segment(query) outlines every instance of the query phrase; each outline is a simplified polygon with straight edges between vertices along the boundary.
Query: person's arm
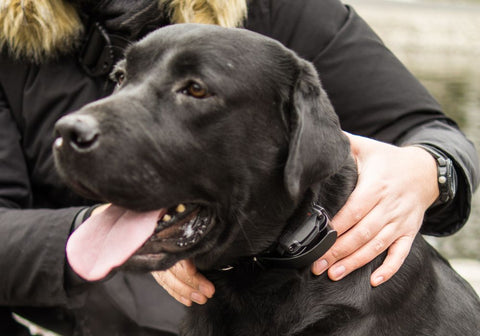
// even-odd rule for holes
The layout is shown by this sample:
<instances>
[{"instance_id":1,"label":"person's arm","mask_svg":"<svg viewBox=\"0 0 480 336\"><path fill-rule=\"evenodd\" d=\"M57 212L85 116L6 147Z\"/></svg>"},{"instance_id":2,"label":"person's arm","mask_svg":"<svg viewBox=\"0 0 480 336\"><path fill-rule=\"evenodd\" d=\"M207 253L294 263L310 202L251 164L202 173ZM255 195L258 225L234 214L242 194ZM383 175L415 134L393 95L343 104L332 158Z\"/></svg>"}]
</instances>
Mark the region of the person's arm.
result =
<instances>
[{"instance_id":1,"label":"person's arm","mask_svg":"<svg viewBox=\"0 0 480 336\"><path fill-rule=\"evenodd\" d=\"M478 159L474 147L452 121L443 114L438 104L426 90L390 52L353 9L344 6L337 1L323 1L323 13L331 12L338 18L330 20L324 15L317 21L330 27L331 39L317 55L307 48L299 47L299 52L309 56L316 66L323 84L340 118L343 129L352 133L362 135L379 141L351 137L353 152L359 165L360 175L357 187L349 201L333 220L334 225L341 235L335 245L313 267L314 273L319 274L328 268L330 279L339 280L388 249L388 253L384 263L371 277L371 285L377 285L389 279L399 268L408 254L415 234L421 229L422 233L441 235L453 233L463 225L468 217L472 191L478 186ZM435 162L430 154L422 149L408 146L428 143L446 154L454 161L459 181L455 199L450 204L430 210L423 216L438 194ZM315 31L325 31L314 23L300 29L304 35L315 36ZM385 143L393 144L400 147L391 147ZM305 34L310 29L313 33Z\"/></svg>"},{"instance_id":2,"label":"person's arm","mask_svg":"<svg viewBox=\"0 0 480 336\"><path fill-rule=\"evenodd\" d=\"M65 304L67 300L67 294L64 287L65 244L70 231L73 219L80 208L71 208L59 210L23 210L31 205L31 191L27 169L20 144L21 138L0 87L0 243L0 305L45 305Z\"/></svg>"}]
</instances>

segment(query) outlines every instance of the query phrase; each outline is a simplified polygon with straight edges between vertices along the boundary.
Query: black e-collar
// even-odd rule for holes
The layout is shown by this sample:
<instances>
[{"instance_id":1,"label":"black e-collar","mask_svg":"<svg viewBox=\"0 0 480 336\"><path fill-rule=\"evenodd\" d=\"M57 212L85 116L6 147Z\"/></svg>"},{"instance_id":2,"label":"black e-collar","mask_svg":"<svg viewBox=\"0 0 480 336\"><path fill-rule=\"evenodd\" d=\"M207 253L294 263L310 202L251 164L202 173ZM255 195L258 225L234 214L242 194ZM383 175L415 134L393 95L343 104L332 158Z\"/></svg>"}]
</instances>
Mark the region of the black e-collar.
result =
<instances>
[{"instance_id":1,"label":"black e-collar","mask_svg":"<svg viewBox=\"0 0 480 336\"><path fill-rule=\"evenodd\" d=\"M283 233L275 244L266 251L257 255L243 258L239 263L253 263L264 269L271 268L283 268L298 269L311 266L314 262L328 251L336 241L337 233L330 225L330 221L324 208L313 202L308 211L306 219L295 229L287 230ZM229 271L235 269L235 265L227 265L217 270L222 271Z\"/></svg>"},{"instance_id":2,"label":"black e-collar","mask_svg":"<svg viewBox=\"0 0 480 336\"><path fill-rule=\"evenodd\" d=\"M301 268L310 266L319 258L328 251L335 242L337 237L337 233L330 225L330 221L324 208L317 204L313 203L306 219L294 230L288 230L282 234L277 243L275 249L271 252L254 257L254 260L262 266L269 268Z\"/></svg>"}]
</instances>

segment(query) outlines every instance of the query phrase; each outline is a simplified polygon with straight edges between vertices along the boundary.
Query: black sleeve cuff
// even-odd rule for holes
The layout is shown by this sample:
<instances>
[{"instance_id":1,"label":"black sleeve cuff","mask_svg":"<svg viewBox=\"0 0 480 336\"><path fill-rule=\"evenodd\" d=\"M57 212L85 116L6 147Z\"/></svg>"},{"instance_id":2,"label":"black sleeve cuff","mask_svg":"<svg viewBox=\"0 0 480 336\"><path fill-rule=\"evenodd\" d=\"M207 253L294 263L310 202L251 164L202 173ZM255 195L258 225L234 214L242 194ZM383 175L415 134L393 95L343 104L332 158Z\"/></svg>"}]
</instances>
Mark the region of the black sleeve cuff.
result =
<instances>
[{"instance_id":1,"label":"black sleeve cuff","mask_svg":"<svg viewBox=\"0 0 480 336\"><path fill-rule=\"evenodd\" d=\"M70 296L75 295L82 291L90 282L87 281L77 275L72 269L66 259L65 266L65 289ZM78 228L83 222L89 218L94 210L102 204L98 204L92 206L81 209L77 214L74 219L72 225L70 234Z\"/></svg>"},{"instance_id":2,"label":"black sleeve cuff","mask_svg":"<svg viewBox=\"0 0 480 336\"><path fill-rule=\"evenodd\" d=\"M466 222L470 214L471 208L472 193L477 187L480 181L480 172L477 153L474 146L455 125L450 124L439 121L433 121L418 126L406 134L395 142L396 145L403 146L427 145L435 148L439 150L452 160L457 176L457 189L456 194L453 200L447 204L437 207L432 207L426 212L423 224L420 233L436 236L445 236L450 235L458 231Z\"/></svg>"}]
</instances>

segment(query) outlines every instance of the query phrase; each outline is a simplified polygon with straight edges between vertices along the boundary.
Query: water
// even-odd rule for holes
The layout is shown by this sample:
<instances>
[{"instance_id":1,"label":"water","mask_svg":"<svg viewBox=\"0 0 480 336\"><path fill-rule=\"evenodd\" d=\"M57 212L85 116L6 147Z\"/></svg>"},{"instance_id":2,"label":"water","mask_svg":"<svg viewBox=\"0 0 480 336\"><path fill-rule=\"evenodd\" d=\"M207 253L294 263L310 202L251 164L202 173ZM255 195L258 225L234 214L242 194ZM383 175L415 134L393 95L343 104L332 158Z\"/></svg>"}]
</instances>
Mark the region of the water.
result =
<instances>
[{"instance_id":1,"label":"water","mask_svg":"<svg viewBox=\"0 0 480 336\"><path fill-rule=\"evenodd\" d=\"M445 112L457 122L465 133L475 144L478 151L480 147L480 0L454 0L450 1L432 0L344 0L349 4L371 25L387 45L424 84L443 106ZM465 227L458 233L450 237L431 239L436 246L447 258L467 258L480 260L480 191L474 195L471 215Z\"/></svg>"}]
</instances>

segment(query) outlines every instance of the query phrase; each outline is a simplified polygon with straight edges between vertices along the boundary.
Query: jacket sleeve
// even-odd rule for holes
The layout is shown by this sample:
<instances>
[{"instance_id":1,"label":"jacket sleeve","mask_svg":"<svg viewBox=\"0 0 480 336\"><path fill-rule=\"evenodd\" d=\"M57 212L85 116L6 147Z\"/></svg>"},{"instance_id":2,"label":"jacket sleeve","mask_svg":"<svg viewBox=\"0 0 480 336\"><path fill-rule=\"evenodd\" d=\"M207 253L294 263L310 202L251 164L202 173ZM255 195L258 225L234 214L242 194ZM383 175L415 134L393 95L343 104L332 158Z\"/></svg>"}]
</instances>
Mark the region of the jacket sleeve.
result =
<instances>
[{"instance_id":1,"label":"jacket sleeve","mask_svg":"<svg viewBox=\"0 0 480 336\"><path fill-rule=\"evenodd\" d=\"M460 228L467 220L470 210L471 197L479 182L479 171L477 154L473 145L458 128L452 120L445 116L437 102L418 81L385 46L380 39L356 13L353 9L336 0L299 0L295 1L281 0L270 0L267 5L256 12L269 14L265 20L259 20L255 15L251 18L254 29L278 40L288 47L294 50L302 57L313 62L318 72L322 83L339 117L343 129L352 133L399 145L428 144L440 149L451 157L455 164L460 182L456 197L452 203L441 211L428 211L422 229L423 233L438 235L451 234Z\"/></svg>"},{"instance_id":2,"label":"jacket sleeve","mask_svg":"<svg viewBox=\"0 0 480 336\"><path fill-rule=\"evenodd\" d=\"M458 180L458 184L456 196L452 201L443 206L433 207L427 211L421 232L425 234L440 236L451 234L459 230L469 217L471 206L472 195L479 183L479 165L477 153L474 146L454 124L434 120L415 127L402 138L398 141L401 146L407 145L424 144L436 147L453 159Z\"/></svg>"},{"instance_id":3,"label":"jacket sleeve","mask_svg":"<svg viewBox=\"0 0 480 336\"><path fill-rule=\"evenodd\" d=\"M24 210L31 205L31 189L29 183L28 172L20 144L21 138L0 86L0 242L0 305L16 306L20 305L35 306L47 306L67 303L67 294L64 288L65 246L73 220L80 208L72 208L57 210Z\"/></svg>"},{"instance_id":4,"label":"jacket sleeve","mask_svg":"<svg viewBox=\"0 0 480 336\"><path fill-rule=\"evenodd\" d=\"M314 60L327 91L330 96L342 123L342 127L347 131L398 145L428 144L440 149L454 161L459 180L456 198L447 206L429 210L426 214L421 233L440 236L454 233L462 227L469 217L472 194L478 185L479 177L478 156L473 144L469 141L452 120L445 116L437 102L385 46L353 9L346 8L347 12L346 20L329 44Z\"/></svg>"}]
</instances>

